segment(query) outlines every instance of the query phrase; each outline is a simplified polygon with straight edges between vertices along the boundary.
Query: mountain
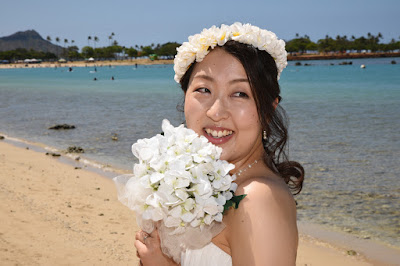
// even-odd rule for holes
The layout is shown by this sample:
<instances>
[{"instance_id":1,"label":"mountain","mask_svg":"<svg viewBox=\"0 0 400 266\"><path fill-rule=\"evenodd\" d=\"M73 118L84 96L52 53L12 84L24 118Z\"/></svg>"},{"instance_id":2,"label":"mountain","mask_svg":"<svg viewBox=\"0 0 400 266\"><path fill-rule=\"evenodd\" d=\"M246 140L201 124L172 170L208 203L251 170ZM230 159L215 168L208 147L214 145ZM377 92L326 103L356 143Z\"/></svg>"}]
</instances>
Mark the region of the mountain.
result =
<instances>
[{"instance_id":1,"label":"mountain","mask_svg":"<svg viewBox=\"0 0 400 266\"><path fill-rule=\"evenodd\" d=\"M38 51L46 52L50 52L56 54L63 49L61 46L55 45L48 41L42 38L39 33L34 30L23 31L17 32L9 36L3 37L0 38L0 51L14 50L18 48L24 48L28 50L32 49Z\"/></svg>"}]
</instances>

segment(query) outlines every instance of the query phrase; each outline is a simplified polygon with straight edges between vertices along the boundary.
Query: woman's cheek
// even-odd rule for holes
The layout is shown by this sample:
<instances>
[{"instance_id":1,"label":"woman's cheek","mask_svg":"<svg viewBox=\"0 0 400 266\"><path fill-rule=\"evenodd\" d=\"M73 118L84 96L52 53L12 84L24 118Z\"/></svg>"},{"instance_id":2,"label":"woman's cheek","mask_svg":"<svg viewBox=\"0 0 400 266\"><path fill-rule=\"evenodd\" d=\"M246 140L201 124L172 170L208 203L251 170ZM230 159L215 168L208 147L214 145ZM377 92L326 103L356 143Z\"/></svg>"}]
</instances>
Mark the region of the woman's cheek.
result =
<instances>
[{"instance_id":1,"label":"woman's cheek","mask_svg":"<svg viewBox=\"0 0 400 266\"><path fill-rule=\"evenodd\" d=\"M254 127L254 125L258 123L259 119L258 118L257 110L256 110L253 108L243 108L237 107L239 108L234 108L234 111L233 116L237 118L236 121L238 121L241 125L243 127L247 127L251 126Z\"/></svg>"},{"instance_id":2,"label":"woman's cheek","mask_svg":"<svg viewBox=\"0 0 400 266\"><path fill-rule=\"evenodd\" d=\"M192 129L196 131L198 133L195 127L198 123L200 119L199 119L202 114L202 110L201 105L197 100L192 97L187 96L186 98L185 96L185 101L184 110L187 127Z\"/></svg>"}]
</instances>

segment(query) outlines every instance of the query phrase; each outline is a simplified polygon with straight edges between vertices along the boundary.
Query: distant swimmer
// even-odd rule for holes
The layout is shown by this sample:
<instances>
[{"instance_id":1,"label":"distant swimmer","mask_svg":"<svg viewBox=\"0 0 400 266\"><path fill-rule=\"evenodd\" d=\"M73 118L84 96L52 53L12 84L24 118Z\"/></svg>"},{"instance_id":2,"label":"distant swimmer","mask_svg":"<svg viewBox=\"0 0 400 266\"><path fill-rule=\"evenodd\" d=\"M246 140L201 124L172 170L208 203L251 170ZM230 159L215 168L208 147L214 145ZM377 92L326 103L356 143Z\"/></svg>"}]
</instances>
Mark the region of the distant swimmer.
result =
<instances>
[{"instance_id":1,"label":"distant swimmer","mask_svg":"<svg viewBox=\"0 0 400 266\"><path fill-rule=\"evenodd\" d=\"M366 67L363 63L360 67L361 69L365 69Z\"/></svg>"},{"instance_id":2,"label":"distant swimmer","mask_svg":"<svg viewBox=\"0 0 400 266\"><path fill-rule=\"evenodd\" d=\"M97 78L96 77L92 80L97 81Z\"/></svg>"},{"instance_id":3,"label":"distant swimmer","mask_svg":"<svg viewBox=\"0 0 400 266\"><path fill-rule=\"evenodd\" d=\"M73 71L72 67L69 67L69 72L72 72Z\"/></svg>"},{"instance_id":4,"label":"distant swimmer","mask_svg":"<svg viewBox=\"0 0 400 266\"><path fill-rule=\"evenodd\" d=\"M114 76L113 77L112 75L111 80L114 80Z\"/></svg>"}]
</instances>

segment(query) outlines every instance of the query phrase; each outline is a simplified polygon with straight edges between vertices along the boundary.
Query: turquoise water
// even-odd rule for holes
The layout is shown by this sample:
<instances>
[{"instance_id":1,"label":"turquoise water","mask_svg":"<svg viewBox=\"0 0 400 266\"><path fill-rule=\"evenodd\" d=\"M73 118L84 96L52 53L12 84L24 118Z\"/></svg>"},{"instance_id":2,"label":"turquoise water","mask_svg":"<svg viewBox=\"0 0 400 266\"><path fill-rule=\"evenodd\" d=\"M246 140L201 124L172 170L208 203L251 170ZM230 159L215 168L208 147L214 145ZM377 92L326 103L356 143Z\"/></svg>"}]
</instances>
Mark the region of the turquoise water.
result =
<instances>
[{"instance_id":1,"label":"turquoise water","mask_svg":"<svg viewBox=\"0 0 400 266\"><path fill-rule=\"evenodd\" d=\"M399 247L400 223L400 165L399 160L400 152L400 58L352 60L353 65L338 66L342 60L320 61L307 61L312 66L295 66L293 61L284 72L280 81L283 99L282 103L290 119L290 158L302 162L306 170L306 180L302 193L297 197L299 220L321 224L333 229L347 232L363 238L370 238ZM131 170L133 159L129 148L137 139L152 136L160 132L161 119L168 118L175 126L183 121L183 114L176 109L182 101L182 94L178 86L173 80L173 70L171 65L154 66L98 67L95 73L93 67L74 68L72 72L65 68L0 69L0 133L41 143L64 150L73 144L85 148L85 156L93 160ZM77 129L68 131L52 131L47 128L58 123L74 124ZM114 134L118 134L119 140L114 142L111 138ZM399 64L391 65L390 60L396 60ZM365 69L360 68L361 63L367 65Z\"/></svg>"}]
</instances>

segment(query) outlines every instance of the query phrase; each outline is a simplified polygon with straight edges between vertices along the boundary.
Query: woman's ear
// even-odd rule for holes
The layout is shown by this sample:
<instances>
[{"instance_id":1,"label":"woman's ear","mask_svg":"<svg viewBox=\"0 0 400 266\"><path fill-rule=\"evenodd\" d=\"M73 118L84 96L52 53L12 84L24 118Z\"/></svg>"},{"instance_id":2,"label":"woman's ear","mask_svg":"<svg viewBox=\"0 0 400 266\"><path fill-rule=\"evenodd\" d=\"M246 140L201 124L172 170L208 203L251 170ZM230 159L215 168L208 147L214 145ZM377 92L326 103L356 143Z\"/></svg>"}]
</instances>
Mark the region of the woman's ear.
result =
<instances>
[{"instance_id":1,"label":"woman's ear","mask_svg":"<svg viewBox=\"0 0 400 266\"><path fill-rule=\"evenodd\" d=\"M279 103L279 98L278 97L274 100L273 105L274 109L276 109Z\"/></svg>"}]
</instances>

